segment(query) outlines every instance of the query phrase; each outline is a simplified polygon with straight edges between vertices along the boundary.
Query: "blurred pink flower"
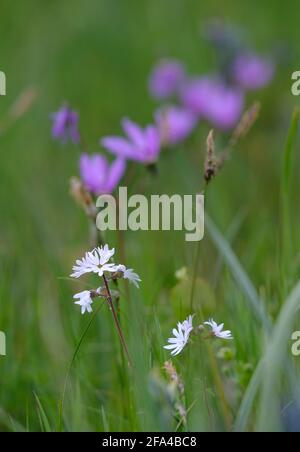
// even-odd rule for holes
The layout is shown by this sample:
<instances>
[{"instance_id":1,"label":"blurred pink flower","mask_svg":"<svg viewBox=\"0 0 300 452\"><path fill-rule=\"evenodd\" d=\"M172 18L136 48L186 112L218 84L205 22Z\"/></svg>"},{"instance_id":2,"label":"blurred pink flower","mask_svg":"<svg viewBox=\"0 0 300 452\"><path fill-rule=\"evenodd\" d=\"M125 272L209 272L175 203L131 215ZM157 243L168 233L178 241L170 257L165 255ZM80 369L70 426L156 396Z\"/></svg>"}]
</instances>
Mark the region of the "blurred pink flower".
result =
<instances>
[{"instance_id":1,"label":"blurred pink flower","mask_svg":"<svg viewBox=\"0 0 300 452\"><path fill-rule=\"evenodd\" d=\"M241 90L227 85L220 79L206 77L208 78L202 78L194 79L187 83L183 89L181 95L182 102L185 108L189 109L193 113L208 120L212 125L220 129L226 130L234 127L238 121L242 112L244 101L244 97Z\"/></svg>"},{"instance_id":2,"label":"blurred pink flower","mask_svg":"<svg viewBox=\"0 0 300 452\"><path fill-rule=\"evenodd\" d=\"M79 118L78 113L72 110L66 106L63 106L56 112L50 115L53 122L52 127L52 136L56 139L58 139L65 143L69 139L75 143L78 143L80 140L80 135L78 129L78 124Z\"/></svg>"},{"instance_id":3,"label":"blurred pink flower","mask_svg":"<svg viewBox=\"0 0 300 452\"><path fill-rule=\"evenodd\" d=\"M170 106L168 107L159 109L155 114L156 121L160 134L161 139L164 144L169 145L173 145L181 142L187 138L191 133L195 127L198 121L196 117L192 112L177 106Z\"/></svg>"},{"instance_id":4,"label":"blurred pink flower","mask_svg":"<svg viewBox=\"0 0 300 452\"><path fill-rule=\"evenodd\" d=\"M236 59L233 65L233 76L236 82L243 88L249 90L253 90L261 88L269 83L272 79L274 75L275 68L273 63L270 59L264 58L254 54L250 53L241 53Z\"/></svg>"},{"instance_id":5,"label":"blurred pink flower","mask_svg":"<svg viewBox=\"0 0 300 452\"><path fill-rule=\"evenodd\" d=\"M127 138L112 136L104 137L101 141L102 146L114 154L125 159L139 161L148 164L156 163L160 150L160 139L157 127L153 125L147 125L144 129L132 121L126 118L122 122L123 129L127 136Z\"/></svg>"},{"instance_id":6,"label":"blurred pink flower","mask_svg":"<svg viewBox=\"0 0 300 452\"><path fill-rule=\"evenodd\" d=\"M185 78L185 73L184 66L178 61L174 59L163 59L156 65L150 75L149 82L149 90L152 96L158 99L162 99L170 97L178 93L179 89Z\"/></svg>"},{"instance_id":7,"label":"blurred pink flower","mask_svg":"<svg viewBox=\"0 0 300 452\"><path fill-rule=\"evenodd\" d=\"M125 171L126 164L124 159L118 158L110 165L105 157L99 154L90 155L86 154L82 154L80 158L80 169L81 179L89 191L97 195L104 194L111 194L117 186Z\"/></svg>"}]
</instances>

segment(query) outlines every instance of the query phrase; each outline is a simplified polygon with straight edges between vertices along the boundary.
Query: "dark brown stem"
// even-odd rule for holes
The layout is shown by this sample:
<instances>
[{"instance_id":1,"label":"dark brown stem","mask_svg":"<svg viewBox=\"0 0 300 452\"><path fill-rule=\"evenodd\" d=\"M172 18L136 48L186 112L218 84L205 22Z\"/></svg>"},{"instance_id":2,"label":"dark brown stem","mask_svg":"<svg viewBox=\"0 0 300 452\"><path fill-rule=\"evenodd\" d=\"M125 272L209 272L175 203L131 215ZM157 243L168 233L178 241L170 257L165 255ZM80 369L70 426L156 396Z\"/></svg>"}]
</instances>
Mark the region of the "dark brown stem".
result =
<instances>
[{"instance_id":1,"label":"dark brown stem","mask_svg":"<svg viewBox=\"0 0 300 452\"><path fill-rule=\"evenodd\" d=\"M108 282L104 274L103 275L103 279L105 286L107 294L107 299L109 306L110 310L111 310L116 327L120 340L128 359L128 363L132 368L132 363L131 359L126 342L124 337L118 317L116 311L114 307L112 298L109 287Z\"/></svg>"}]
</instances>

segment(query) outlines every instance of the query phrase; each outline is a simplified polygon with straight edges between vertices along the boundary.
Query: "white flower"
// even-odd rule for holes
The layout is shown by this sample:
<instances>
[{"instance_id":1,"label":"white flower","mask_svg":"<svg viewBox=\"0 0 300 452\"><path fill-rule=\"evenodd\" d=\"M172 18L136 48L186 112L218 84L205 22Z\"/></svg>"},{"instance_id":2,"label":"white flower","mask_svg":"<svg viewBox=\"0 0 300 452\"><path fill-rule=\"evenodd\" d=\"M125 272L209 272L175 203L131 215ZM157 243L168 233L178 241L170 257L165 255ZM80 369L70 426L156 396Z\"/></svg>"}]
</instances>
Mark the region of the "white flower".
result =
<instances>
[{"instance_id":1,"label":"white flower","mask_svg":"<svg viewBox=\"0 0 300 452\"><path fill-rule=\"evenodd\" d=\"M114 254L115 250L114 249L110 250L107 244L103 248L101 247L96 248L90 252L87 252L84 257L80 260L76 260L76 265L73 266L73 272L70 277L78 278L84 274L93 272L97 274L102 277L105 271L110 272L115 272L115 265L112 263L107 263Z\"/></svg>"},{"instance_id":2,"label":"white flower","mask_svg":"<svg viewBox=\"0 0 300 452\"><path fill-rule=\"evenodd\" d=\"M193 329L192 323L193 319L193 315L190 315L187 319L182 322L183 323L178 322L177 326L178 327L173 329L172 333L173 333L174 337L169 338L168 341L169 345L164 346L165 350L166 349L172 350L171 355L175 356L181 352L187 343L189 339L190 334Z\"/></svg>"},{"instance_id":3,"label":"white flower","mask_svg":"<svg viewBox=\"0 0 300 452\"><path fill-rule=\"evenodd\" d=\"M204 323L212 328L212 332L214 336L219 338L228 340L233 339L231 331L227 330L226 331L222 331L224 326L224 323L217 325L217 324L213 319L209 319L209 321L205 322Z\"/></svg>"},{"instance_id":4,"label":"white flower","mask_svg":"<svg viewBox=\"0 0 300 452\"><path fill-rule=\"evenodd\" d=\"M116 272L120 272L123 273L123 277L124 279L128 279L131 282L138 288L139 288L139 282L141 282L141 280L138 274L133 271L133 269L128 269L123 265L117 265L115 269Z\"/></svg>"},{"instance_id":5,"label":"white flower","mask_svg":"<svg viewBox=\"0 0 300 452\"><path fill-rule=\"evenodd\" d=\"M91 297L91 295L90 291L86 290L84 291L83 291L74 295L73 297L74 299L78 299L80 300L73 302L76 304L81 306L81 313L84 314L86 310L88 313L92 312L92 308L91 305L93 301Z\"/></svg>"},{"instance_id":6,"label":"white flower","mask_svg":"<svg viewBox=\"0 0 300 452\"><path fill-rule=\"evenodd\" d=\"M96 249L98 250L100 257L100 264L102 265L109 261L112 256L114 255L115 251L114 247L110 250L107 244L102 247Z\"/></svg>"}]
</instances>

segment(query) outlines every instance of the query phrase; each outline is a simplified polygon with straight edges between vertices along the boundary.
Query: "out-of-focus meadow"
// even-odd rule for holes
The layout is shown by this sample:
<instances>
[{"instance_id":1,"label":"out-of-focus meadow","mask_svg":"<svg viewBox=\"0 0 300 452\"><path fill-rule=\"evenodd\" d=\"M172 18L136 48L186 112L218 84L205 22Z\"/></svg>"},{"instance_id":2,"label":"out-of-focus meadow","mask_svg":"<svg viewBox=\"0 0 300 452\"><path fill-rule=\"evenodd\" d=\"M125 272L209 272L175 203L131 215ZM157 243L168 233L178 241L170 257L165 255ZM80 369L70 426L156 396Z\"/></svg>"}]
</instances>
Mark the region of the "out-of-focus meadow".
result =
<instances>
[{"instance_id":1,"label":"out-of-focus meadow","mask_svg":"<svg viewBox=\"0 0 300 452\"><path fill-rule=\"evenodd\" d=\"M100 151L99 137L120 133L120 118L127 115L142 124L151 122L157 103L150 98L147 88L148 73L160 57L173 57L183 61L191 74L212 71L216 56L202 36L203 25L215 15L243 28L257 51L280 53L282 62L271 85L247 97L247 107L255 100L262 102L260 116L248 135L237 146L231 159L209 188L206 199L206 211L211 219L200 247L195 242L185 243L183 232L125 232L126 263L141 275L141 290L131 290L130 303L125 290L121 285L121 320L134 362L133 369L127 369L107 306L103 306L85 336L70 370L65 392L62 427L66 431L150 431L179 430L194 431L299 429L299 380L294 373L298 358L290 360L290 332L300 328L300 316L295 314L299 301L299 287L288 300L288 295L298 281L300 267L298 213L299 142L295 142L295 154L292 160L292 186L285 197L286 174L282 162L293 110L299 102L290 92L292 71L299 69L300 59L299 3L292 0L283 7L282 2L239 1L147 0L81 0L42 2L30 0L24 2L1 2L0 68L7 76L7 95L0 98L0 213L0 330L6 332L7 356L0 356L0 430L57 430L59 409L65 380L74 351L91 317L81 316L71 297L86 284L68 280L74 260L89 249L89 233L86 219L69 195L69 178L78 174L78 150L72 145L59 145L51 139L49 115L66 100L80 113L80 128L90 152ZM161 155L156 176L140 167L129 192L193 194L201 188L206 137L210 127L203 121L187 143ZM192 291L194 311L223 322L233 332L234 340L229 343L194 344L173 360L185 386L186 417L174 419L174 389L162 367L169 355L163 347L174 325L190 313ZM274 330L254 314L252 306L264 306ZM118 233L109 232L105 240L120 253ZM181 281L174 274L184 266L188 271ZM21 111L31 95L33 104ZM291 230L291 247L286 243Z\"/></svg>"}]
</instances>

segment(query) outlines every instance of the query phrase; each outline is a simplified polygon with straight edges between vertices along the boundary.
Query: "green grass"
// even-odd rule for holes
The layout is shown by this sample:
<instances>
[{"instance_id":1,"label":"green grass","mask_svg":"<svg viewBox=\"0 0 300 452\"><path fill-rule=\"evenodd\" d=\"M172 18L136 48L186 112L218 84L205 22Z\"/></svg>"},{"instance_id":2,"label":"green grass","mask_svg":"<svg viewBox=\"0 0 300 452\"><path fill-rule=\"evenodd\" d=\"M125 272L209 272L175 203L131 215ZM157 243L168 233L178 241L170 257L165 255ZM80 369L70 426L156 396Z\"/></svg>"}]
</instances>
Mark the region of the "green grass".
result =
<instances>
[{"instance_id":1,"label":"green grass","mask_svg":"<svg viewBox=\"0 0 300 452\"><path fill-rule=\"evenodd\" d=\"M299 101L290 94L290 77L299 60L299 4L292 0L284 11L279 0L269 5L256 0L246 7L238 0L202 2L191 0L142 1L130 0L53 1L48 4L34 0L23 2L5 2L1 7L0 69L7 74L7 96L0 98L0 213L0 330L6 333L7 357L0 356L0 431L160 431L279 430L292 428L299 408L299 364L290 354L290 333L300 327L299 303L300 237L298 216L299 194L297 175L300 163L297 135L298 112L292 113ZM206 199L207 222L205 239L200 243L197 260L197 244L184 242L184 232L125 232L126 263L140 274L143 282L139 291L131 288L129 301L121 284L120 315L134 365L128 369L107 305L103 305L95 317L81 316L72 299L73 294L93 280L73 282L68 279L73 261L90 246L87 220L68 194L68 179L77 173L78 151L71 146L62 147L51 140L49 116L66 99L80 112L81 129L90 151L99 151L98 140L102 135L120 132L120 117L127 115L142 123L150 121L156 104L148 97L146 82L151 66L160 56L173 56L183 60L191 73L208 72L214 67L214 55L201 38L200 29L206 20L218 14L246 28L253 45L264 51L283 41L292 52L270 87L248 98L261 100L262 110L257 122L246 138L239 142L230 160L210 186ZM194 194L201 186L208 125L203 123L185 146L165 153L159 163L158 174L154 178L140 167L128 192ZM173 361L185 384L184 404L188 410L186 423L174 415L174 404L178 397L162 368L169 355L162 347L176 323L190 313L191 297L196 316L213 317L233 332L235 340L230 343L193 344ZM10 106L29 88L36 94L29 109L18 118ZM119 237L111 231L105 239L120 252ZM174 272L187 266L187 281L177 281Z\"/></svg>"}]
</instances>

